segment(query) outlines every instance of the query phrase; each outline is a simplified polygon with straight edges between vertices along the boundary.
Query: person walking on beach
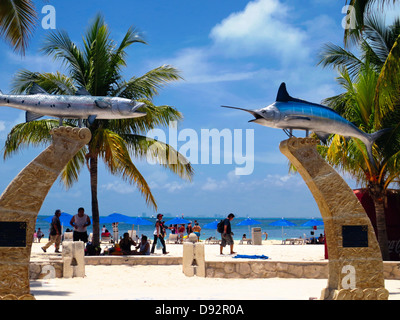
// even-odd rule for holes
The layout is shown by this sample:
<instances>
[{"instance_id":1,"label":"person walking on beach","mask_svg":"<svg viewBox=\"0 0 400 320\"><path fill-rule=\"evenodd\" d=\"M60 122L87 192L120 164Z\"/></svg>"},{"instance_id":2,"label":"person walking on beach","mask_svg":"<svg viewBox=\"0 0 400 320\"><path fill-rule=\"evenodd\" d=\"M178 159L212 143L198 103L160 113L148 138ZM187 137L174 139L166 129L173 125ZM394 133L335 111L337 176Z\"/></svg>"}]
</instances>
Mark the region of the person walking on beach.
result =
<instances>
[{"instance_id":1,"label":"person walking on beach","mask_svg":"<svg viewBox=\"0 0 400 320\"><path fill-rule=\"evenodd\" d=\"M231 222L234 218L236 216L232 213L231 212L223 222L223 224L224 228L222 233L221 234L221 238L220 253L222 256L223 252L223 249L227 244L230 245L230 254L233 254L237 253L233 251L234 242L233 239L233 234L231 228Z\"/></svg>"},{"instance_id":2,"label":"person walking on beach","mask_svg":"<svg viewBox=\"0 0 400 320\"><path fill-rule=\"evenodd\" d=\"M59 217L61 216L61 210L57 209L55 212L54 216L53 216L50 228L50 239L46 245L40 248L45 252L52 244L56 243L55 244L55 251L56 253L60 253L59 249L61 241L61 225Z\"/></svg>"},{"instance_id":3,"label":"person walking on beach","mask_svg":"<svg viewBox=\"0 0 400 320\"><path fill-rule=\"evenodd\" d=\"M167 254L169 252L166 252L166 247L164 239L165 233L165 228L164 223L162 220L163 215L162 214L158 214L157 216L157 220L155 225L155 229L153 233L154 237L154 239L151 250L151 253L154 254L155 246L156 248L157 241L161 241L160 242L162 246L162 250L163 254Z\"/></svg>"},{"instance_id":4,"label":"person walking on beach","mask_svg":"<svg viewBox=\"0 0 400 320\"><path fill-rule=\"evenodd\" d=\"M77 214L73 216L70 222L70 225L74 227L73 236L73 241L82 241L86 243L88 242L87 225L88 227L91 223L89 216L84 213L84 208L80 207Z\"/></svg>"}]
</instances>

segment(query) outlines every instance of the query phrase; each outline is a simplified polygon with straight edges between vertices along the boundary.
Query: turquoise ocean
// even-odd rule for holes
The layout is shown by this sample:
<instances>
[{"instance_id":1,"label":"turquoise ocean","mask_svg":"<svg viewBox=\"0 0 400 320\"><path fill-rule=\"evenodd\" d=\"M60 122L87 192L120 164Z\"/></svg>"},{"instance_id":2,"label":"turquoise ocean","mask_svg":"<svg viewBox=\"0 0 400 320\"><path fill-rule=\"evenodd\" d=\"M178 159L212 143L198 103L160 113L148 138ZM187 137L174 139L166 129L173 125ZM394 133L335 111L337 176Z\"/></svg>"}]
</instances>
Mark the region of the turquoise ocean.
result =
<instances>
[{"instance_id":1,"label":"turquoise ocean","mask_svg":"<svg viewBox=\"0 0 400 320\"><path fill-rule=\"evenodd\" d=\"M248 238L251 238L251 229L254 227L260 227L262 233L267 232L269 240L282 240L282 227L268 225L282 218L253 218L261 223L260 224L249 226L237 226L237 224L246 219L244 218L235 218L231 223L235 241L236 240L240 240L245 233ZM306 227L300 225L306 222L311 218L285 218L288 220L296 224L297 226L283 227L283 238L288 238L309 237L312 230L317 238L320 234L324 234L324 225L317 226L317 230L313 230L313 228L308 226ZM207 229L202 227L205 225L216 220L219 221L224 218L207 218L187 217L183 217L192 222L193 226L196 219L202 228L200 240L204 240L210 237L220 238L220 234L214 229ZM156 220L155 218L144 218L152 223L152 225L140 226L135 225L134 228L139 236L143 234L147 236L151 239L153 238L154 225ZM46 238L49 236L49 222L43 220L48 217L39 215L36 224L36 230L40 227ZM132 229L132 224L128 224L120 222L119 225L119 236ZM101 229L105 225L112 235L113 232L111 223L100 224ZM165 217L163 219L166 223L175 217ZM72 228L68 225L63 225L63 232L68 228ZM88 233L92 233L92 226L88 226ZM262 239L265 240L265 235L262 235ZM167 233L169 236L170 232L168 229ZM315 219L321 221L323 219Z\"/></svg>"}]
</instances>

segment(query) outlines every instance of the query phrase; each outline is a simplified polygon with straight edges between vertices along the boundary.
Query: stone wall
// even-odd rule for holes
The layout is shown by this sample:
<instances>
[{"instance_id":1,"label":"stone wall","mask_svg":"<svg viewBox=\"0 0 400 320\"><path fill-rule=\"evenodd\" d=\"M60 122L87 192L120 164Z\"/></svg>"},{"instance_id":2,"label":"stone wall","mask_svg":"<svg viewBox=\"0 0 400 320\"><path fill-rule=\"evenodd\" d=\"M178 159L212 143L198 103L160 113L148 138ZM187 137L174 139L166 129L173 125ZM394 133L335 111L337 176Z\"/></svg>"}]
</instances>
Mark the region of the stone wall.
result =
<instances>
[{"instance_id":1,"label":"stone wall","mask_svg":"<svg viewBox=\"0 0 400 320\"><path fill-rule=\"evenodd\" d=\"M206 277L223 278L272 278L276 277L281 278L299 278L322 279L328 278L328 266L327 262L295 262L263 261L216 261L212 262L206 262Z\"/></svg>"},{"instance_id":2,"label":"stone wall","mask_svg":"<svg viewBox=\"0 0 400 320\"><path fill-rule=\"evenodd\" d=\"M272 278L276 277L283 278L295 278L324 279L328 279L328 262L310 262L266 261L252 261L210 261L206 262L206 277L217 278ZM85 265L182 265L182 258L178 257L160 257L150 256L142 257L112 256L108 257L102 256L95 256L91 257L85 257ZM30 275L30 279L42 279L47 276L50 277L49 265L54 267L55 278L63 278L63 263L61 259L48 262L31 262L29 271ZM400 280L400 262L384 262L384 278L388 280Z\"/></svg>"},{"instance_id":3,"label":"stone wall","mask_svg":"<svg viewBox=\"0 0 400 320\"><path fill-rule=\"evenodd\" d=\"M219 278L272 278L276 277L281 278L295 278L318 279L328 279L328 261L324 262L306 262L270 261L216 261L210 262L206 262L206 277ZM383 274L385 279L396 280L400 280L400 262L384 262L384 269Z\"/></svg>"}]
</instances>

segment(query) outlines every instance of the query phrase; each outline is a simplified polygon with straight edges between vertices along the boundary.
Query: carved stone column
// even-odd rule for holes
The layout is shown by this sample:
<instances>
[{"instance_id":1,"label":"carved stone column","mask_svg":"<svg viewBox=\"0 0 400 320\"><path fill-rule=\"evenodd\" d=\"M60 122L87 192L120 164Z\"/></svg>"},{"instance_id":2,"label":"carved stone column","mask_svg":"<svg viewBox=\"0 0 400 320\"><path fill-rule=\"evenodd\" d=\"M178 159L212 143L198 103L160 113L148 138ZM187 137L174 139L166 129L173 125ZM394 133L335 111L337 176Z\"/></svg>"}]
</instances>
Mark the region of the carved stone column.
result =
<instances>
[{"instance_id":1,"label":"carved stone column","mask_svg":"<svg viewBox=\"0 0 400 320\"><path fill-rule=\"evenodd\" d=\"M328 286L322 291L321 298L326 300L337 299L355 299L359 300L370 299L387 300L389 293L384 287L383 264L380 249L373 228L365 211L352 190L336 171L318 154L316 147L317 141L310 138L291 138L280 143L280 151L289 159L303 178L312 193L321 213L324 223L329 259L329 267Z\"/></svg>"},{"instance_id":2,"label":"carved stone column","mask_svg":"<svg viewBox=\"0 0 400 320\"><path fill-rule=\"evenodd\" d=\"M52 144L40 154L19 173L9 185L0 197L0 299L35 299L30 293L29 278L29 264L35 224L40 208L50 189L64 167L81 148L90 141L91 137L90 129L84 128L60 127L54 129L50 132L53 138Z\"/></svg>"}]
</instances>

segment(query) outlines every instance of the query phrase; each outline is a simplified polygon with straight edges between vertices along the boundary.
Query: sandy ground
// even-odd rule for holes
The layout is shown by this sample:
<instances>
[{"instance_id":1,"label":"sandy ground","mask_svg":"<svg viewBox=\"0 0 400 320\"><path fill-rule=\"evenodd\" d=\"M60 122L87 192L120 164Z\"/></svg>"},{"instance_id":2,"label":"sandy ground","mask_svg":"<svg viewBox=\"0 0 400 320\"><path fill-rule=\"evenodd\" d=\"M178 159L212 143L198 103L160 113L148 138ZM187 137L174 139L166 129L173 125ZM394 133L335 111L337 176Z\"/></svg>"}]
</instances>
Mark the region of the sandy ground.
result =
<instances>
[{"instance_id":1,"label":"sandy ground","mask_svg":"<svg viewBox=\"0 0 400 320\"><path fill-rule=\"evenodd\" d=\"M182 271L182 266L122 266L85 266L86 278L35 280L31 282L31 292L37 300L83 300L122 300L231 300L307 300L320 297L321 290L327 285L327 279L283 279L279 278L261 279L225 279L186 277ZM248 255L261 254L268 256L271 260L282 261L324 261L324 245L280 245L280 241L264 241L262 246L242 245L236 244L234 250L239 254L244 254ZM206 260L224 260L229 261L234 258L228 254L229 248L225 248L223 257L219 255L219 245L205 245ZM33 243L31 260L41 260L57 256L53 248L49 248L45 254L40 248L46 242L39 244ZM385 280L385 286L390 292L389 300L400 300L400 280ZM167 244L168 256L182 255L182 245ZM161 252L155 253L161 256Z\"/></svg>"}]
</instances>

